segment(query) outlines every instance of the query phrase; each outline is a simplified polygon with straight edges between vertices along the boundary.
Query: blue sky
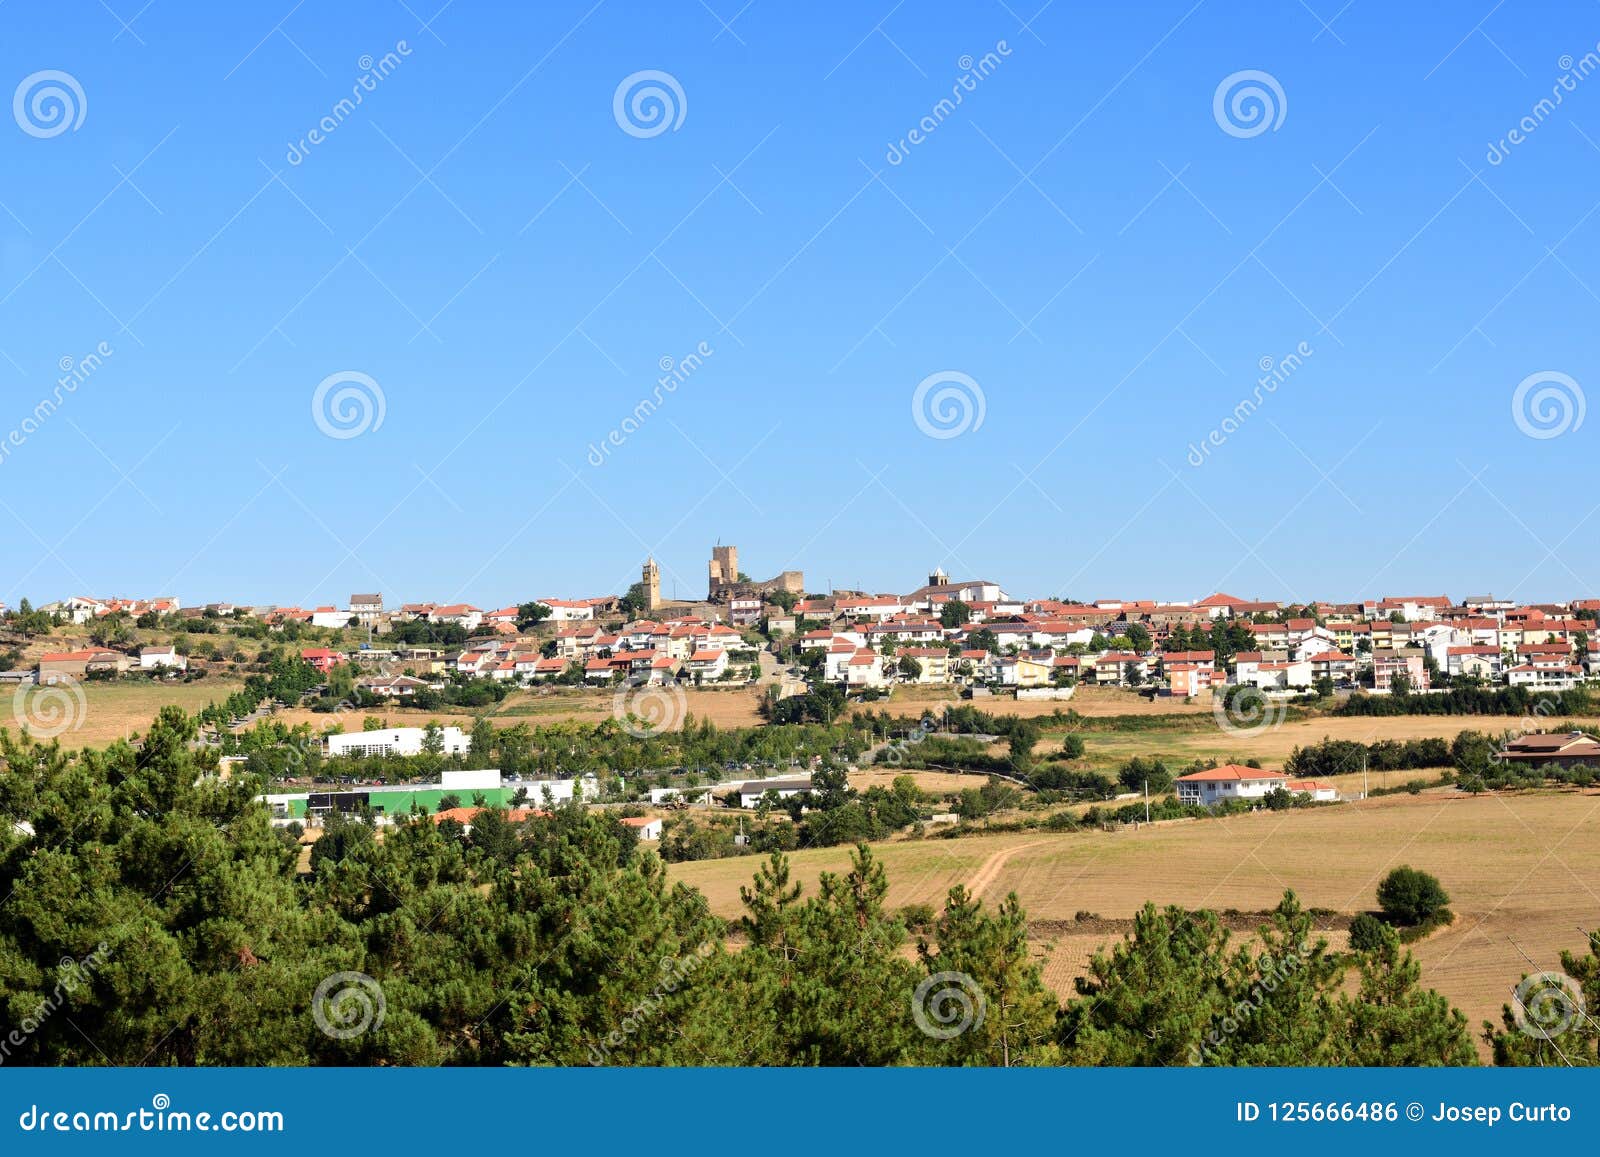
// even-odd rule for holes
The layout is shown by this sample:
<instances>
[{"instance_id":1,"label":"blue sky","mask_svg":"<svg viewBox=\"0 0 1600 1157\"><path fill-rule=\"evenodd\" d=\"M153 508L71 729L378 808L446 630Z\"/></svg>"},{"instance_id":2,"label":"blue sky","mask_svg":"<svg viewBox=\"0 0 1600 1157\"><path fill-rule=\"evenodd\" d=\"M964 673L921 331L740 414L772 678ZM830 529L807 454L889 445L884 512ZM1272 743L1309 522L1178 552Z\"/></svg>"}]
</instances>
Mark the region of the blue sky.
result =
<instances>
[{"instance_id":1,"label":"blue sky","mask_svg":"<svg viewBox=\"0 0 1600 1157\"><path fill-rule=\"evenodd\" d=\"M1512 414L1518 383L1551 372L1568 399L1600 383L1600 75L1571 80L1558 108L1532 111L1600 42L1594 4L1438 6L1424 15L1372 2L1140 4L1136 13L1054 3L752 4L373 2L232 4L199 19L182 3L11 1L0 8L0 89L57 69L81 88L81 124L0 118L0 442L17 433L0 462L1 600L83 593L310 605L378 589L390 600L506 601L621 590L653 551L669 594L701 595L710 545L733 541L755 577L802 567L809 588L911 589L936 565L1040 596L1194 598L1214 590L1283 599L1489 592L1532 600L1600 594L1591 464L1600 418L1530 438ZM375 382L384 414L356 437L327 437L311 411L319 382L351 372ZM911 410L919 382L952 372L984 417L956 437L928 437ZM645 69L671 75L682 122L625 131L613 110L619 84ZM1245 69L1268 73L1282 94L1275 129L1217 120L1218 85ZM712 352L606 456L591 452L655 391L661 363L702 347ZM1192 452L1301 343L1302 363L1206 455ZM111 352L42 422L29 419L62 371L104 343ZM386 54L393 62L352 110L333 111ZM987 53L993 62L951 110L936 107ZM1491 164L1489 148L1530 115L1537 125ZM930 115L937 127L890 160L891 147Z\"/></svg>"}]
</instances>

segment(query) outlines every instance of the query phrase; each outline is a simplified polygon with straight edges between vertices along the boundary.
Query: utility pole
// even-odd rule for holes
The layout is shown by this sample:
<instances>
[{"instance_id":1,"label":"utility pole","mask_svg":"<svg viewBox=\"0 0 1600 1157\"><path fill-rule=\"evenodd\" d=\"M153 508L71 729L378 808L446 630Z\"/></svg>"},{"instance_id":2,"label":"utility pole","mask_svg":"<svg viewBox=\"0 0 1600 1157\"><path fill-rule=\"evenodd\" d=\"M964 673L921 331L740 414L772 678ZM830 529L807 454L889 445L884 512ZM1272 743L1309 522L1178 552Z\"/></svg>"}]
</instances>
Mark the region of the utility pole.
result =
<instances>
[{"instance_id":1,"label":"utility pole","mask_svg":"<svg viewBox=\"0 0 1600 1157\"><path fill-rule=\"evenodd\" d=\"M1145 820L1146 824L1150 823L1149 806L1148 779L1144 779L1144 788Z\"/></svg>"}]
</instances>

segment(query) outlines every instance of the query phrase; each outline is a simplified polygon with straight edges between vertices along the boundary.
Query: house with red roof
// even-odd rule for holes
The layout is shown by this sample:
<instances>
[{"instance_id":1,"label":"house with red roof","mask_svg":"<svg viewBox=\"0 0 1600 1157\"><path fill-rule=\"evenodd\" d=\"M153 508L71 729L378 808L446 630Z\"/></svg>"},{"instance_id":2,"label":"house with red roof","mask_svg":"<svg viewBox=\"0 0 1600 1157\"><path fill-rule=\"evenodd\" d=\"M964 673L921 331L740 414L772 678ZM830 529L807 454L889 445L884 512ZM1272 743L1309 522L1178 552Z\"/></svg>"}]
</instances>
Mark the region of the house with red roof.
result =
<instances>
[{"instance_id":1,"label":"house with red roof","mask_svg":"<svg viewBox=\"0 0 1600 1157\"><path fill-rule=\"evenodd\" d=\"M728 651L720 648L707 648L691 652L683 662L684 674L698 678L702 681L712 681L722 678L729 668Z\"/></svg>"},{"instance_id":2,"label":"house with red roof","mask_svg":"<svg viewBox=\"0 0 1600 1157\"><path fill-rule=\"evenodd\" d=\"M327 648L307 648L301 650L301 659L312 666L321 673L328 673L339 661L336 653Z\"/></svg>"},{"instance_id":3,"label":"house with red roof","mask_svg":"<svg viewBox=\"0 0 1600 1157\"><path fill-rule=\"evenodd\" d=\"M1225 764L1219 767L1191 773L1177 778L1175 784L1177 797L1180 803L1213 806L1226 800L1241 799L1249 800L1262 798L1274 789L1286 787L1290 779L1286 774L1235 764Z\"/></svg>"},{"instance_id":4,"label":"house with red roof","mask_svg":"<svg viewBox=\"0 0 1600 1157\"><path fill-rule=\"evenodd\" d=\"M1222 592L1217 592L1195 603L1195 608L1203 611L1213 618L1228 616L1240 613L1239 608L1247 605L1245 600Z\"/></svg>"},{"instance_id":5,"label":"house with red roof","mask_svg":"<svg viewBox=\"0 0 1600 1157\"><path fill-rule=\"evenodd\" d=\"M633 831L638 839L642 841L659 841L662 835L663 823L662 818L654 817L621 817L621 823Z\"/></svg>"}]
</instances>

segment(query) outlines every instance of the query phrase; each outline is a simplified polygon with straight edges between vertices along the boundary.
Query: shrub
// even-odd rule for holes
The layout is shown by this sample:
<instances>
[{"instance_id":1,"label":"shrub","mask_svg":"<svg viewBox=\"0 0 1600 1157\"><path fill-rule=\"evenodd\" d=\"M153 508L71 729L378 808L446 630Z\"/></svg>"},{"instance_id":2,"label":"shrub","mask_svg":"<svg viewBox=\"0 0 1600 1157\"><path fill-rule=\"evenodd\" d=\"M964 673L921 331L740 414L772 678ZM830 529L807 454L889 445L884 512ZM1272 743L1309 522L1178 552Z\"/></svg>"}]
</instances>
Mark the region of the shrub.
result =
<instances>
[{"instance_id":1,"label":"shrub","mask_svg":"<svg viewBox=\"0 0 1600 1157\"><path fill-rule=\"evenodd\" d=\"M1349 943L1352 950L1358 952L1369 952L1381 947L1384 941L1385 928L1381 921L1369 913L1361 913L1352 920L1349 929Z\"/></svg>"},{"instance_id":2,"label":"shrub","mask_svg":"<svg viewBox=\"0 0 1600 1157\"><path fill-rule=\"evenodd\" d=\"M900 916L907 928L913 930L926 930L932 928L936 919L936 915L932 906L925 903L915 903L906 905L900 909Z\"/></svg>"},{"instance_id":3,"label":"shrub","mask_svg":"<svg viewBox=\"0 0 1600 1157\"><path fill-rule=\"evenodd\" d=\"M1395 923L1410 925L1422 924L1438 916L1449 902L1449 897L1438 880L1434 876L1406 865L1392 870L1380 884L1377 890L1377 899L1384 913Z\"/></svg>"}]
</instances>

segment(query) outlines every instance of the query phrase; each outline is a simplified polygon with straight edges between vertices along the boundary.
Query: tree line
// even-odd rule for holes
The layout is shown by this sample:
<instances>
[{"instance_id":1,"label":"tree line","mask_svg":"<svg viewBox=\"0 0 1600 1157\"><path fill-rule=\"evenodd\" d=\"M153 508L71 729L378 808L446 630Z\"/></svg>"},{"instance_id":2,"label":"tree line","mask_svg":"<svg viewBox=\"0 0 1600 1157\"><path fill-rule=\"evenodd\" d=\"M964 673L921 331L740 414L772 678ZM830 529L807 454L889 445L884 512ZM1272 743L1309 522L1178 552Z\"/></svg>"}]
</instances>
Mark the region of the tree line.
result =
<instances>
[{"instance_id":1,"label":"tree line","mask_svg":"<svg viewBox=\"0 0 1600 1157\"><path fill-rule=\"evenodd\" d=\"M1048 990L1016 896L990 907L957 886L915 932L886 902L888 876L869 846L858 846L848 867L805 891L775 851L741 891L742 915L723 921L608 812L565 804L520 824L490 808L466 827L418 815L376 834L360 817L332 819L304 870L293 837L271 827L254 776L215 777L215 751L196 746L196 722L173 708L163 710L140 744L77 752L0 734L0 952L0 1037L7 1062L33 1065L500 1064L623 1065L1470 1064L1475 1056L1465 1018L1421 984L1415 960L1386 923L1360 952L1336 954L1293 894L1286 894L1255 940L1238 944L1215 912L1145 906L1127 937L1098 953L1065 1003ZM1505 1026L1483 1029L1500 1063L1597 1063L1595 1030L1581 1018L1543 1042L1517 1031L1509 1009ZM1592 1002L1600 973L1592 947L1565 966Z\"/></svg>"}]
</instances>

